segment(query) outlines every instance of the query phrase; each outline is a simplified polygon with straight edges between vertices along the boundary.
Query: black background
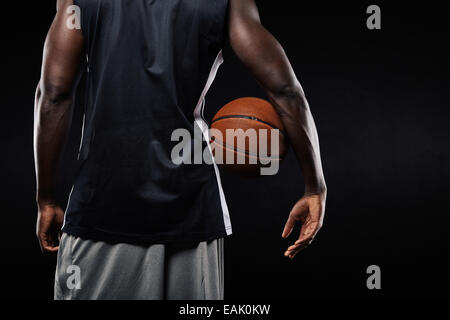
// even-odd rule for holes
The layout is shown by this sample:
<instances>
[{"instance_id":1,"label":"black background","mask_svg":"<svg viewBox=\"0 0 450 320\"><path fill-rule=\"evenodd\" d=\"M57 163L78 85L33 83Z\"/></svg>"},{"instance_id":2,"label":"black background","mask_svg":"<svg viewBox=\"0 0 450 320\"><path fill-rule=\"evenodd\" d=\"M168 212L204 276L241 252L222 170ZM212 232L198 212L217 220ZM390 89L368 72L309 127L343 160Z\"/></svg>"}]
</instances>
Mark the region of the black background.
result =
<instances>
[{"instance_id":1,"label":"black background","mask_svg":"<svg viewBox=\"0 0 450 320\"><path fill-rule=\"evenodd\" d=\"M291 150L277 176L249 180L222 173L224 187L232 217L234 234L226 240L225 293L227 299L306 299L310 298L365 299L448 298L449 242L447 238L449 223L449 111L448 50L444 47L449 37L446 24L450 10L444 2L427 2L421 5L412 2L331 4L324 2L306 4L301 1L259 1L263 23L282 43L307 94L319 130L323 161L329 191L325 224L312 246L291 261L282 255L286 247L295 240L281 240L281 232L290 209L303 192L301 173ZM41 255L35 235L36 206L34 200L35 187L32 146L33 96L39 78L43 43L55 11L54 1L18 3L16 7L5 10L2 16L3 41L1 115L0 139L1 143L1 291L12 299L51 299L55 257ZM224 63L207 99L207 113L209 118L229 100L243 96L265 96L230 50L226 47ZM80 125L80 113L76 109L73 128L61 170L60 195L62 204L66 201L73 177ZM366 9L369 4L380 4L382 11L382 30L371 31L366 28ZM382 291L369 291L366 286L366 268L371 264L380 265L382 273Z\"/></svg>"}]
</instances>

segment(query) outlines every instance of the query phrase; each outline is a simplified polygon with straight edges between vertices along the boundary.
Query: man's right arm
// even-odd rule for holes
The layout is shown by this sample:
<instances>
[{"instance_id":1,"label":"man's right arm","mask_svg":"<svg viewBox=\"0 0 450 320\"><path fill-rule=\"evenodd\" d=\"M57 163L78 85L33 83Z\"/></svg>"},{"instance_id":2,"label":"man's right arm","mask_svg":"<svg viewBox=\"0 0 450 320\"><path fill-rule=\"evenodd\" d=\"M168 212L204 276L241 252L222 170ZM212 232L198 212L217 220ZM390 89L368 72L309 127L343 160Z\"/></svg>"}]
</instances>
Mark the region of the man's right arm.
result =
<instances>
[{"instance_id":1,"label":"man's right arm","mask_svg":"<svg viewBox=\"0 0 450 320\"><path fill-rule=\"evenodd\" d=\"M238 57L250 71L263 88L280 116L301 167L305 182L305 194L294 206L289 216L282 235L284 237L289 236L296 222L302 223L301 233L297 241L285 251L285 255L292 258L301 250L309 245L322 225L325 207L326 186L322 168L318 136L313 118L303 90L282 47L278 42L261 24L257 7L254 0L230 0L229 25L229 35L231 46Z\"/></svg>"}]
</instances>

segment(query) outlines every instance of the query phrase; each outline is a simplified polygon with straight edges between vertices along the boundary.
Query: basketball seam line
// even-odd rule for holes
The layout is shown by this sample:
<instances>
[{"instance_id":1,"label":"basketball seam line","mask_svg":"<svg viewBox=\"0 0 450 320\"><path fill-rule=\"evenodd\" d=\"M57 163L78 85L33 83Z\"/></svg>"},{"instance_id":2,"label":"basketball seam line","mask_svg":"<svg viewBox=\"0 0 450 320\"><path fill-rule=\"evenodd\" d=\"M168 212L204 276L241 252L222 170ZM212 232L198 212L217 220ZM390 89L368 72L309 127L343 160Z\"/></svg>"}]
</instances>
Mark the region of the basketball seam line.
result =
<instances>
[{"instance_id":1,"label":"basketball seam line","mask_svg":"<svg viewBox=\"0 0 450 320\"><path fill-rule=\"evenodd\" d=\"M250 156L257 157L263 159L267 159L273 161L279 160L280 162L283 158L282 157L262 156L257 154L251 153L245 150L243 150L237 147L235 148L230 148L232 147L223 142L215 139L212 139L210 143L215 143L222 147L234 152L238 153L242 153Z\"/></svg>"},{"instance_id":2,"label":"basketball seam line","mask_svg":"<svg viewBox=\"0 0 450 320\"><path fill-rule=\"evenodd\" d=\"M272 124L270 123L253 116L237 115L229 115L227 116L223 116L212 120L211 125L216 122L222 120L226 119L235 118L247 119L257 121L265 124L268 125L274 129L277 129L284 137L285 135L284 131L283 131Z\"/></svg>"}]
</instances>

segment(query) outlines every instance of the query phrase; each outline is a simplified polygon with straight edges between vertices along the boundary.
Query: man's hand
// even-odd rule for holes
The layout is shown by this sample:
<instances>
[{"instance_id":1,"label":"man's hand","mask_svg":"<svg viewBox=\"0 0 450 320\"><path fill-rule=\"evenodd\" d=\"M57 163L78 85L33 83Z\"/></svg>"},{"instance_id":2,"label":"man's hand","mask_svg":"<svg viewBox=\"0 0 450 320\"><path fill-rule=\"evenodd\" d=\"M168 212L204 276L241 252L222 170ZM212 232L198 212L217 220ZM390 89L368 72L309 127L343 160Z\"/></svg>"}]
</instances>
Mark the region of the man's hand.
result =
<instances>
[{"instance_id":1,"label":"man's hand","mask_svg":"<svg viewBox=\"0 0 450 320\"><path fill-rule=\"evenodd\" d=\"M228 31L231 46L238 57L261 85L278 113L287 133L288 138L299 161L304 178L306 195L298 201L291 211L282 236L286 239L292 231L297 220L302 223L301 234L298 240L284 254L292 258L312 241L322 224L325 206L326 184L322 168L318 135L312 114L304 92L282 47L272 34L261 24L258 9L254 0L230 0ZM303 45L300 41L298 45Z\"/></svg>"},{"instance_id":2,"label":"man's hand","mask_svg":"<svg viewBox=\"0 0 450 320\"><path fill-rule=\"evenodd\" d=\"M43 253L54 252L58 251L58 235L63 222L64 211L53 202L58 163L61 157L65 140L68 134L72 116L72 102L76 89L78 77L84 60L83 37L81 30L68 28L67 21L71 18L72 12L68 8L73 4L73 0L57 0L57 12L49 31L44 46L41 76L36 92L34 126L34 149L36 172L36 179L38 210L38 215L36 232Z\"/></svg>"},{"instance_id":3,"label":"man's hand","mask_svg":"<svg viewBox=\"0 0 450 320\"><path fill-rule=\"evenodd\" d=\"M292 259L296 254L307 247L311 243L323 224L326 196L325 194L320 194L316 195L306 195L303 197L295 204L290 213L281 237L287 238L291 233L297 221L301 223L302 225L299 238L294 244L289 247L285 253L286 256Z\"/></svg>"},{"instance_id":4,"label":"man's hand","mask_svg":"<svg viewBox=\"0 0 450 320\"><path fill-rule=\"evenodd\" d=\"M61 207L53 204L45 204L41 205L38 205L38 214L36 230L36 234L38 238L42 252L45 253L50 253L57 252L59 248L59 243L61 228L63 223L64 217L64 212Z\"/></svg>"}]
</instances>

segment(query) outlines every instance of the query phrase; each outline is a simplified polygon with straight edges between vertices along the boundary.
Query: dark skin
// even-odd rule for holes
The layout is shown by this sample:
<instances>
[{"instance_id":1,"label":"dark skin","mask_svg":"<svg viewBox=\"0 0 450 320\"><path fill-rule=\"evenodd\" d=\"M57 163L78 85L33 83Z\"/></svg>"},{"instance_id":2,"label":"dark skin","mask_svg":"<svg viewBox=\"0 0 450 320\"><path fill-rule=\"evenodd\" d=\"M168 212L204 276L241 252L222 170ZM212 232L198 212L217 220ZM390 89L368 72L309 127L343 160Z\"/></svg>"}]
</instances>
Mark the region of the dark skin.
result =
<instances>
[{"instance_id":1,"label":"dark skin","mask_svg":"<svg viewBox=\"0 0 450 320\"><path fill-rule=\"evenodd\" d=\"M282 233L283 238L289 237L296 223L301 223L301 231L295 242L286 249L285 256L292 258L299 252L310 245L322 225L325 211L326 187L321 162L318 136L313 118L303 90L284 51L278 42L261 24L257 7L254 0L230 0L229 13L229 39L235 53L252 74L265 91L280 116L303 172L305 183L305 193L292 208ZM65 10L72 4L72 0L57 0L58 11L48 34L45 44L42 73L36 94L35 113L35 154L37 182L37 196L38 210L37 235L43 252L54 252L58 250L58 237L63 221L63 209L57 205L54 193L57 163L61 155L63 144L70 124L72 100L82 60L83 42L81 31L67 29L66 22L70 15Z\"/></svg>"},{"instance_id":2,"label":"dark skin","mask_svg":"<svg viewBox=\"0 0 450 320\"><path fill-rule=\"evenodd\" d=\"M55 196L55 185L58 162L62 152L64 142L70 125L72 113L72 103L75 86L78 78L82 56L83 42L81 31L67 28L66 23L69 16L66 11L68 6L72 5L72 0L57 0L57 13L48 33L44 47L41 77L36 91L35 106L34 137L35 167L36 165L38 215L36 233L43 253L50 253L58 251L59 235L64 216L64 210L57 204Z\"/></svg>"},{"instance_id":3,"label":"dark skin","mask_svg":"<svg viewBox=\"0 0 450 320\"><path fill-rule=\"evenodd\" d=\"M301 223L302 227L298 239L285 251L285 256L292 258L299 252L310 245L323 223L326 197L326 185L322 169L318 136L313 118L303 90L282 47L278 42L261 24L257 7L254 0L230 0L229 36L231 45L235 53L252 74L265 91L280 116L303 172L305 183L305 193L292 208L282 233L282 238L287 238L291 233L296 223Z\"/></svg>"}]
</instances>

